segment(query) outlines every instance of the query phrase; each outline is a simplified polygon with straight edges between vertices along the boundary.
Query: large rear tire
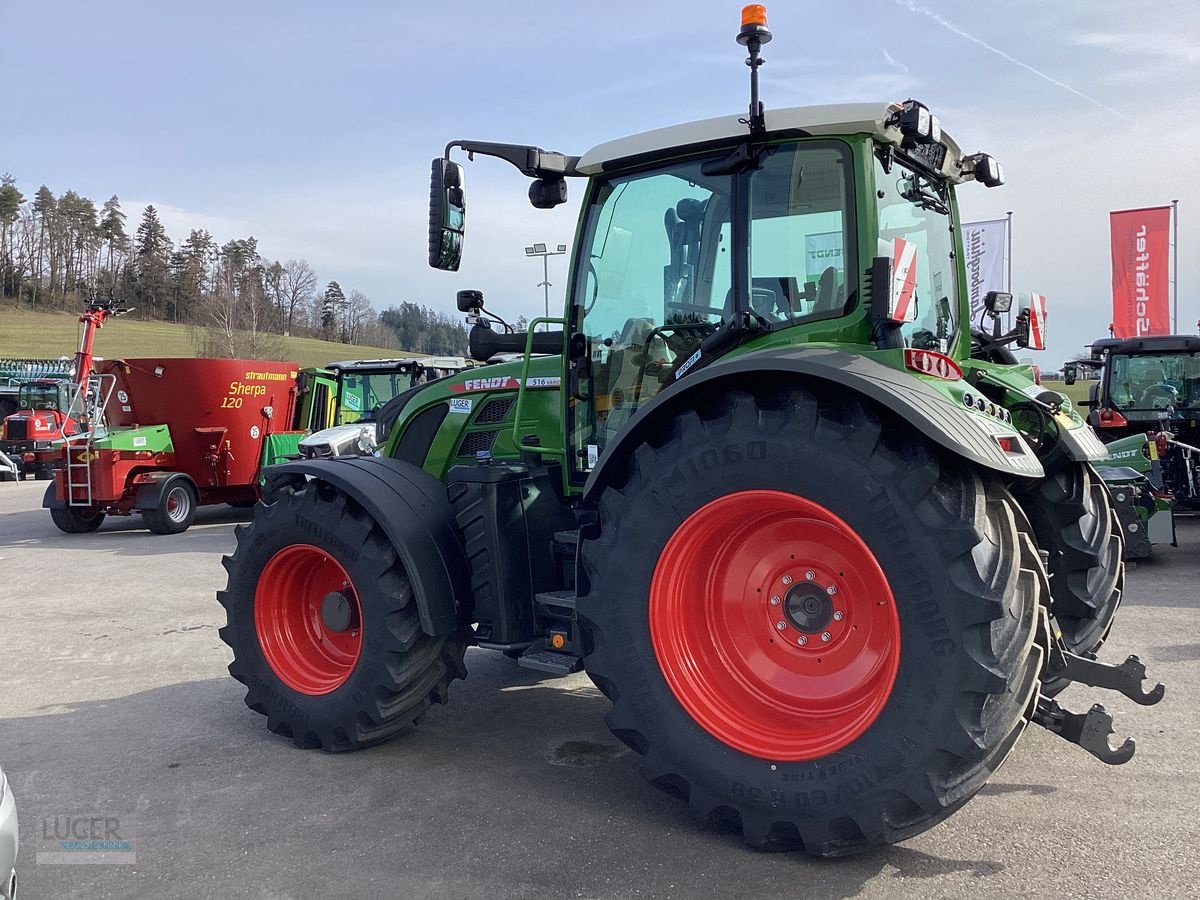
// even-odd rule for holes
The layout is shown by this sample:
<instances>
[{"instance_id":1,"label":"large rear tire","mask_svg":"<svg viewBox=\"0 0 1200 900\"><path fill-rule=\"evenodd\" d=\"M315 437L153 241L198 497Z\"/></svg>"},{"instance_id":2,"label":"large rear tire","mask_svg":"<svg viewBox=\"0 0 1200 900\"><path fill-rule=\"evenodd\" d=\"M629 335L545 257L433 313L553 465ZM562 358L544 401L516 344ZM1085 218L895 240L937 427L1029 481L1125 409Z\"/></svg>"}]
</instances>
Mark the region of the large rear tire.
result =
<instances>
[{"instance_id":1,"label":"large rear tire","mask_svg":"<svg viewBox=\"0 0 1200 900\"><path fill-rule=\"evenodd\" d=\"M1048 553L1052 612L1061 630L1063 642L1070 652L1094 657L1107 637L1122 597L1124 582L1124 537L1106 485L1089 464L1073 463L1021 491L1017 496L1035 534L1038 546ZM1044 685L1043 693L1056 694L1068 684L1063 680L1053 680Z\"/></svg>"},{"instance_id":2,"label":"large rear tire","mask_svg":"<svg viewBox=\"0 0 1200 900\"><path fill-rule=\"evenodd\" d=\"M70 507L51 508L50 512L53 523L62 531L69 534L79 534L93 532L99 528L106 516L105 511L88 508Z\"/></svg>"},{"instance_id":3,"label":"large rear tire","mask_svg":"<svg viewBox=\"0 0 1200 900\"><path fill-rule=\"evenodd\" d=\"M296 489L284 486L272 503L257 505L251 525L237 528L237 549L222 561L229 574L226 590L217 594L229 620L219 633L235 654L228 671L247 687L246 705L267 718L268 728L302 747L342 752L382 742L416 725L434 702L446 703L449 681L464 677L465 632L433 637L422 630L411 582L383 530L352 496L316 479Z\"/></svg>"},{"instance_id":4,"label":"large rear tire","mask_svg":"<svg viewBox=\"0 0 1200 900\"><path fill-rule=\"evenodd\" d=\"M1045 572L1012 498L1001 484L941 455L902 421L846 392L794 387L719 396L671 421L632 456L626 473L601 496L599 532L581 547L585 577L578 602L588 674L614 704L607 720L614 734L645 757L641 771L655 785L687 800L695 817L739 828L755 847L797 847L816 855L846 854L909 838L949 816L979 790L1016 744L1036 703L1044 654L1034 639Z\"/></svg>"}]
</instances>

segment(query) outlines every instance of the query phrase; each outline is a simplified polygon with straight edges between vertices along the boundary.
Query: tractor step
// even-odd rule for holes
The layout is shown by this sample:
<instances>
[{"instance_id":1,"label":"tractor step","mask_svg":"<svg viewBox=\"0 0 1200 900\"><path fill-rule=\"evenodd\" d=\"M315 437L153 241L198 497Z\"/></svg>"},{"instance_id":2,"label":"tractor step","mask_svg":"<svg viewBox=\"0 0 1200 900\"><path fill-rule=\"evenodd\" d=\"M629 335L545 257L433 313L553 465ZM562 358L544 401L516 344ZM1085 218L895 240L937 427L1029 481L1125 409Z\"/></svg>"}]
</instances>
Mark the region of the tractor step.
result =
<instances>
[{"instance_id":1,"label":"tractor step","mask_svg":"<svg viewBox=\"0 0 1200 900\"><path fill-rule=\"evenodd\" d=\"M530 652L528 651L517 659L518 665L527 668L549 673L558 676L565 676L579 671L582 667L582 661L578 656L547 649Z\"/></svg>"},{"instance_id":2,"label":"tractor step","mask_svg":"<svg viewBox=\"0 0 1200 900\"><path fill-rule=\"evenodd\" d=\"M579 538L579 530L565 530L563 531L558 531L554 533L554 541L558 544L571 547L572 549L578 546Z\"/></svg>"},{"instance_id":3,"label":"tractor step","mask_svg":"<svg viewBox=\"0 0 1200 900\"><path fill-rule=\"evenodd\" d=\"M1056 701L1048 698L1039 698L1033 721L1067 741L1079 746L1106 764L1119 765L1128 762L1135 754L1136 744L1132 738L1128 738L1116 749L1110 745L1109 738L1113 733L1113 719L1101 704L1094 704L1087 713L1073 713L1059 705Z\"/></svg>"},{"instance_id":4,"label":"tractor step","mask_svg":"<svg viewBox=\"0 0 1200 900\"><path fill-rule=\"evenodd\" d=\"M535 595L535 601L538 605L560 611L568 611L573 614L575 609L576 594L574 590L556 590L554 591L540 592Z\"/></svg>"}]
</instances>

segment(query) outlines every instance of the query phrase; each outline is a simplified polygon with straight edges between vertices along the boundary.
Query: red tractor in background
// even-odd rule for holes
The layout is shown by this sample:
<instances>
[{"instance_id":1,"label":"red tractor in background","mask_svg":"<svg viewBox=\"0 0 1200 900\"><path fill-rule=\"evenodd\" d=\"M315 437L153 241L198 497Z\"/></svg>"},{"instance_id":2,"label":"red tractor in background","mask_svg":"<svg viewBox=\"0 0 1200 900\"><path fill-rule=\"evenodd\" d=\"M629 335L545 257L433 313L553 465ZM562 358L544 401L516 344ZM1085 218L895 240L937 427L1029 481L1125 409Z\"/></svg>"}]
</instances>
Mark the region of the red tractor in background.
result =
<instances>
[{"instance_id":1,"label":"red tractor in background","mask_svg":"<svg viewBox=\"0 0 1200 900\"><path fill-rule=\"evenodd\" d=\"M71 383L58 379L41 378L20 384L16 412L4 419L0 431L0 450L22 466L20 476L31 471L38 480L49 480L60 461L62 441L84 430L85 390L93 365L92 349L96 332L112 316L121 315L129 311L118 299L111 298L91 298L79 320L82 325L79 348L75 356Z\"/></svg>"},{"instance_id":2,"label":"red tractor in background","mask_svg":"<svg viewBox=\"0 0 1200 900\"><path fill-rule=\"evenodd\" d=\"M53 464L59 456L54 449L54 442L79 432L79 425L70 414L68 384L59 379L38 379L21 384L17 396L17 411L3 420L0 430L0 449L20 466L19 478L31 472L37 480L49 480L52 476Z\"/></svg>"}]
</instances>

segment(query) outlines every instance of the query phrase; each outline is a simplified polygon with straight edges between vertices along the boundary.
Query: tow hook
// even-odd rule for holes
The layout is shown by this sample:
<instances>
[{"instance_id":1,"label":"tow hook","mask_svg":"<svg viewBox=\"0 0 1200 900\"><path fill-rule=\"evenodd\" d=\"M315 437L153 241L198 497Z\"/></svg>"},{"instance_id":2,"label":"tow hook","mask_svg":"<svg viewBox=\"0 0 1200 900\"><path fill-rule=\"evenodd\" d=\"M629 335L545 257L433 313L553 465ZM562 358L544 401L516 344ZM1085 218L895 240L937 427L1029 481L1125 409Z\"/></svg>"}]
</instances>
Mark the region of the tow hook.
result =
<instances>
[{"instance_id":1,"label":"tow hook","mask_svg":"<svg viewBox=\"0 0 1200 900\"><path fill-rule=\"evenodd\" d=\"M1074 654L1067 650L1060 639L1051 641L1045 676L1051 679L1062 679L1115 691L1144 706L1155 705L1163 699L1166 687L1160 682L1148 691L1144 689L1146 667L1136 655L1131 655L1118 666ZM1129 761L1134 755L1136 743L1129 737L1115 750L1108 741L1113 732L1113 718L1102 705L1096 704L1086 713L1072 713L1051 699L1042 697L1031 720L1053 733L1079 746L1108 765L1119 765ZM1052 633L1060 633L1056 625Z\"/></svg>"}]
</instances>

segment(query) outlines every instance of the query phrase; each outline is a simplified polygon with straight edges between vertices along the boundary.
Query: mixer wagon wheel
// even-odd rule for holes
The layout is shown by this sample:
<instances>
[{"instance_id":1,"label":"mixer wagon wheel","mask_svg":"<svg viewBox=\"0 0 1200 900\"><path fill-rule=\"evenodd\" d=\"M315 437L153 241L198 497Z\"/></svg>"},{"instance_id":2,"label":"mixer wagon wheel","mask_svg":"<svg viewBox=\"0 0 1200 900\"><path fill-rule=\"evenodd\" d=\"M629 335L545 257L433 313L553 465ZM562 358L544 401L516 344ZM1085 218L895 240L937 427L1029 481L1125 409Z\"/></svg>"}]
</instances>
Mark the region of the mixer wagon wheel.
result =
<instances>
[{"instance_id":1,"label":"mixer wagon wheel","mask_svg":"<svg viewBox=\"0 0 1200 900\"><path fill-rule=\"evenodd\" d=\"M51 517L54 524L62 531L69 534L79 534L93 532L99 528L106 516L104 511L90 508L70 507L50 509Z\"/></svg>"},{"instance_id":2,"label":"mixer wagon wheel","mask_svg":"<svg viewBox=\"0 0 1200 900\"><path fill-rule=\"evenodd\" d=\"M698 819L733 827L755 848L799 848L816 855L841 855L912 837L951 815L982 787L1015 745L1035 706L1043 660L1035 635L1045 571L1014 500L1000 482L935 449L898 417L844 390L796 387L718 394L665 422L600 496L598 532L581 546L585 578L577 602L588 674L613 703L607 721L614 734L643 756L642 773L655 785L686 800Z\"/></svg>"},{"instance_id":3,"label":"mixer wagon wheel","mask_svg":"<svg viewBox=\"0 0 1200 900\"><path fill-rule=\"evenodd\" d=\"M268 728L302 747L344 752L384 741L414 726L434 703L446 703L450 680L465 677L464 657L469 631L433 636L422 630L412 583L390 540L369 513L350 495L321 480L282 487L270 503L257 505L251 525L237 529L237 549L222 561L229 574L227 588L217 596L226 610L227 624L218 632L235 654L228 671L247 687L246 705L267 718Z\"/></svg>"},{"instance_id":4,"label":"mixer wagon wheel","mask_svg":"<svg viewBox=\"0 0 1200 900\"><path fill-rule=\"evenodd\" d=\"M185 476L175 476L163 486L159 499L159 505L153 509L142 510L143 519L151 532L158 534L174 534L184 532L193 522L197 506L197 495L195 489Z\"/></svg>"},{"instance_id":5,"label":"mixer wagon wheel","mask_svg":"<svg viewBox=\"0 0 1200 900\"><path fill-rule=\"evenodd\" d=\"M1049 553L1051 608L1068 650L1081 655L1094 655L1106 639L1121 599L1124 583L1123 534L1106 485L1089 464L1073 463L1023 489L1017 496L1032 526L1039 548ZM1069 682L1058 680L1044 683L1042 693L1052 695L1062 690Z\"/></svg>"}]
</instances>

